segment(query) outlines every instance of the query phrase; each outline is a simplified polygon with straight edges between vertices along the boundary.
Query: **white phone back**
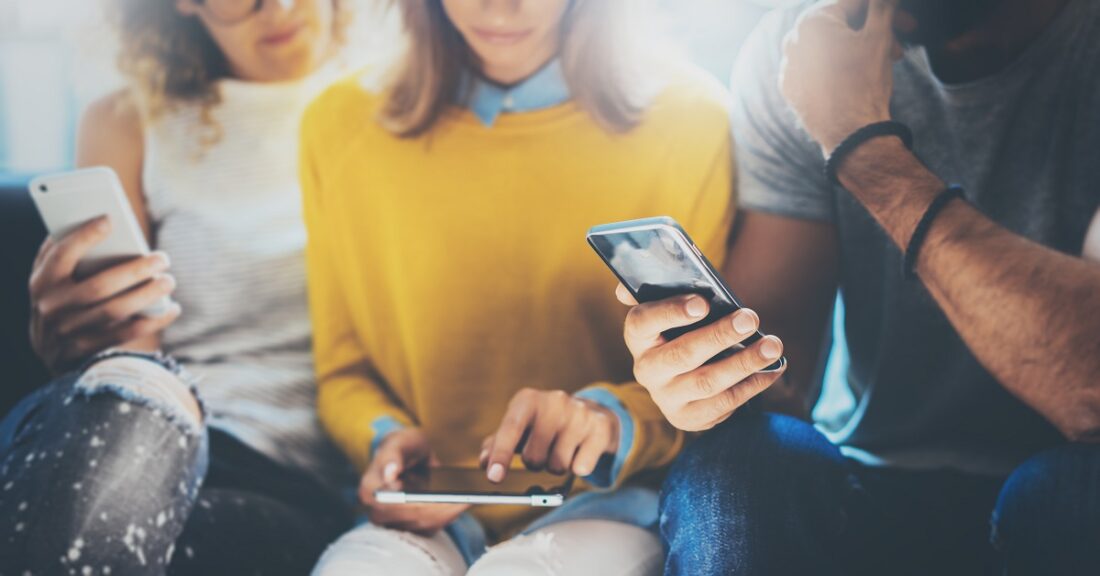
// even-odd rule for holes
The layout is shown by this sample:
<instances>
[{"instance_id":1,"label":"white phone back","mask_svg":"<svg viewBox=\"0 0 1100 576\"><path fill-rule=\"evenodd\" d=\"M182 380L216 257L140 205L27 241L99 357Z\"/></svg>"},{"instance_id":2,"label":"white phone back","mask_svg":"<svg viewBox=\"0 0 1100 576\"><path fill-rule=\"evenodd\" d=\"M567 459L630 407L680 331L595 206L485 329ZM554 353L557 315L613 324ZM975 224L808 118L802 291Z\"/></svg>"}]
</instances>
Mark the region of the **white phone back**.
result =
<instances>
[{"instance_id":1,"label":"white phone back","mask_svg":"<svg viewBox=\"0 0 1100 576\"><path fill-rule=\"evenodd\" d=\"M31 195L51 237L56 241L67 235L81 225L99 216L106 215L112 224L111 233L106 240L92 248L77 266L76 277L83 278L109 267L149 253L149 247L118 178L111 168L97 167L37 177L29 185Z\"/></svg>"}]
</instances>

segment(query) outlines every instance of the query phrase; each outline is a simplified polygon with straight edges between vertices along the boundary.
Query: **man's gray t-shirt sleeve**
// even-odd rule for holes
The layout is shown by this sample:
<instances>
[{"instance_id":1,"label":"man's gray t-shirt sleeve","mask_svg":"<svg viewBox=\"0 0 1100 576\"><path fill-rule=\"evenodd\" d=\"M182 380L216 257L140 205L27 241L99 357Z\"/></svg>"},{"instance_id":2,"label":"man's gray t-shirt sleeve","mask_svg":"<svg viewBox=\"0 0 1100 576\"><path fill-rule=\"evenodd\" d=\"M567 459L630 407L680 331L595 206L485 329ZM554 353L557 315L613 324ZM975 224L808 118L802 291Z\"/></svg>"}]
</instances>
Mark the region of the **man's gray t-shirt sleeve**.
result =
<instances>
[{"instance_id":1,"label":"man's gray t-shirt sleeve","mask_svg":"<svg viewBox=\"0 0 1100 576\"><path fill-rule=\"evenodd\" d=\"M824 162L820 146L811 140L779 92L779 77L782 39L797 18L798 10L776 10L765 16L746 42L737 61L731 84L734 99L731 117L738 165L738 191L740 208L795 218L825 221L833 221L833 190L823 174Z\"/></svg>"}]
</instances>

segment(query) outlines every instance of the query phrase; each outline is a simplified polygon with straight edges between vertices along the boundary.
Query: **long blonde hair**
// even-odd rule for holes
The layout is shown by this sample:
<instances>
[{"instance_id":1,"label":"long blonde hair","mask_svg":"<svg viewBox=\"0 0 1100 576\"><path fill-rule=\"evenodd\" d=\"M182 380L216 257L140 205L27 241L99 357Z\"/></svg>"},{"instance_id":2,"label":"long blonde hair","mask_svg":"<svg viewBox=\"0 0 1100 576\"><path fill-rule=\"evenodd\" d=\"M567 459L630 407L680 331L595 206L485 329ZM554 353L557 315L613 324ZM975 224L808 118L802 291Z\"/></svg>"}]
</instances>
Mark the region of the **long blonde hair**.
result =
<instances>
[{"instance_id":1,"label":"long blonde hair","mask_svg":"<svg viewBox=\"0 0 1100 576\"><path fill-rule=\"evenodd\" d=\"M574 101L598 123L612 132L626 132L639 123L651 97L654 77L644 71L646 53L642 40L653 30L649 27L652 0L571 0L562 21L560 56L564 75ZM401 8L409 45L390 82L380 122L391 132L402 137L415 137L430 131L457 96L462 71L478 67L477 58L446 14L441 0L395 0Z\"/></svg>"}]
</instances>

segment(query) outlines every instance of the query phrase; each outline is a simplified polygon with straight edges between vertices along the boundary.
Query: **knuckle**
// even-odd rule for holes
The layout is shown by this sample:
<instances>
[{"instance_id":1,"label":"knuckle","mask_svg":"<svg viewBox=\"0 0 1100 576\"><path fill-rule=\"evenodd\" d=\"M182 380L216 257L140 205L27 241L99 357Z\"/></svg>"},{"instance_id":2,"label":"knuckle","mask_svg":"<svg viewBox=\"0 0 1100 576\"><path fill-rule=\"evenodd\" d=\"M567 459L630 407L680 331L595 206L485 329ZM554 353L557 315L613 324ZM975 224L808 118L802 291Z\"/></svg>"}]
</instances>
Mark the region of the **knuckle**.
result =
<instances>
[{"instance_id":1,"label":"knuckle","mask_svg":"<svg viewBox=\"0 0 1100 576\"><path fill-rule=\"evenodd\" d=\"M125 303L115 302L104 307L101 313L102 318L107 321L113 323L120 322L130 317L130 314L128 308Z\"/></svg>"},{"instance_id":2,"label":"knuckle","mask_svg":"<svg viewBox=\"0 0 1100 576\"><path fill-rule=\"evenodd\" d=\"M664 346L664 361L666 365L673 367L680 368L687 367L692 361L694 354L691 348L689 340L679 339L669 343Z\"/></svg>"},{"instance_id":3,"label":"knuckle","mask_svg":"<svg viewBox=\"0 0 1100 576\"><path fill-rule=\"evenodd\" d=\"M633 342L639 339L640 329L643 324L645 311L642 305L631 308L628 312L624 324L624 328L623 332L625 341L629 343Z\"/></svg>"},{"instance_id":4,"label":"knuckle","mask_svg":"<svg viewBox=\"0 0 1100 576\"><path fill-rule=\"evenodd\" d=\"M514 411L508 414L505 419L505 424L515 428L521 428L526 425L527 419L524 414Z\"/></svg>"},{"instance_id":5,"label":"knuckle","mask_svg":"<svg viewBox=\"0 0 1100 576\"><path fill-rule=\"evenodd\" d=\"M677 326L683 322L683 313L680 306L674 305L671 301L662 305L660 309L662 318L666 326Z\"/></svg>"},{"instance_id":6,"label":"knuckle","mask_svg":"<svg viewBox=\"0 0 1100 576\"><path fill-rule=\"evenodd\" d=\"M34 314L40 317L45 318L49 316L52 310L47 300L42 298L32 301L32 310Z\"/></svg>"},{"instance_id":7,"label":"knuckle","mask_svg":"<svg viewBox=\"0 0 1100 576\"><path fill-rule=\"evenodd\" d=\"M643 354L635 363L634 368L634 375L636 380L644 387L652 391L654 389L658 387L662 384L656 377L656 361L652 353Z\"/></svg>"},{"instance_id":8,"label":"knuckle","mask_svg":"<svg viewBox=\"0 0 1100 576\"><path fill-rule=\"evenodd\" d=\"M72 336L76 330L74 322L58 322L53 328L53 334L57 337L63 339Z\"/></svg>"},{"instance_id":9,"label":"knuckle","mask_svg":"<svg viewBox=\"0 0 1100 576\"><path fill-rule=\"evenodd\" d=\"M743 378L755 372L755 359L761 357L759 352L753 352L749 349L744 349L739 351L731 357L733 367L741 374Z\"/></svg>"},{"instance_id":10,"label":"knuckle","mask_svg":"<svg viewBox=\"0 0 1100 576\"><path fill-rule=\"evenodd\" d=\"M41 294L42 286L42 271L37 267L30 275L26 285L29 295L33 298L35 298Z\"/></svg>"},{"instance_id":11,"label":"knuckle","mask_svg":"<svg viewBox=\"0 0 1100 576\"><path fill-rule=\"evenodd\" d=\"M739 342L740 339L733 327L732 321L729 317L713 324L709 328L709 343L717 350L721 350Z\"/></svg>"},{"instance_id":12,"label":"knuckle","mask_svg":"<svg viewBox=\"0 0 1100 576\"><path fill-rule=\"evenodd\" d=\"M714 372L710 370L705 370L698 373L693 377L695 391L702 397L709 397L715 394L720 388L719 380Z\"/></svg>"},{"instance_id":13,"label":"knuckle","mask_svg":"<svg viewBox=\"0 0 1100 576\"><path fill-rule=\"evenodd\" d=\"M86 302L95 302L107 299L111 295L108 283L101 277L98 276L88 280L83 284L79 286L76 296L79 301Z\"/></svg>"},{"instance_id":14,"label":"knuckle","mask_svg":"<svg viewBox=\"0 0 1100 576\"><path fill-rule=\"evenodd\" d=\"M725 391L713 397L710 405L711 419L716 419L726 415L734 411L738 405L737 401L738 397L738 392L734 389Z\"/></svg>"},{"instance_id":15,"label":"knuckle","mask_svg":"<svg viewBox=\"0 0 1100 576\"><path fill-rule=\"evenodd\" d=\"M691 416L686 406L682 406L677 409L666 412L666 417L671 424L676 428L683 431L692 432L698 430L698 425Z\"/></svg>"}]
</instances>

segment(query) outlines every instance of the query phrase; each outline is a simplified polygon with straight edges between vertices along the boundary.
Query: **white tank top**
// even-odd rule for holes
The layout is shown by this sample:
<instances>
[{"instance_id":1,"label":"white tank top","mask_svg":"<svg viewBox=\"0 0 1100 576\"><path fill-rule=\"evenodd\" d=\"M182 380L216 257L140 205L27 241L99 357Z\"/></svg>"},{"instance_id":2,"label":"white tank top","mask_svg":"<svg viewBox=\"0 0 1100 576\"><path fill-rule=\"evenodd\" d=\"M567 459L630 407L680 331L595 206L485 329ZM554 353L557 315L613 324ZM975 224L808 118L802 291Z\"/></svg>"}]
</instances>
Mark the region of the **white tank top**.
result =
<instances>
[{"instance_id":1,"label":"white tank top","mask_svg":"<svg viewBox=\"0 0 1100 576\"><path fill-rule=\"evenodd\" d=\"M347 470L322 431L316 413L304 261L305 231L301 213L297 150L300 119L307 104L334 75L325 72L300 83L262 84L230 80L219 82L223 101L211 111L222 133L215 144L202 146L201 113L196 107L182 107L159 118L147 128L143 181L156 247L168 253L178 286L174 297L182 306L182 316L162 334L163 347L200 379L198 387L207 408L209 425L226 431L279 463L302 468L332 483Z\"/></svg>"}]
</instances>

